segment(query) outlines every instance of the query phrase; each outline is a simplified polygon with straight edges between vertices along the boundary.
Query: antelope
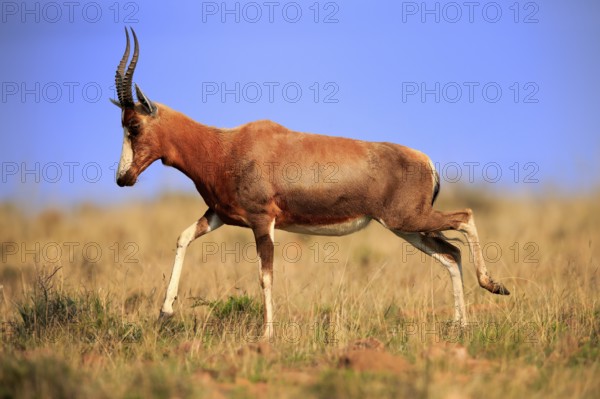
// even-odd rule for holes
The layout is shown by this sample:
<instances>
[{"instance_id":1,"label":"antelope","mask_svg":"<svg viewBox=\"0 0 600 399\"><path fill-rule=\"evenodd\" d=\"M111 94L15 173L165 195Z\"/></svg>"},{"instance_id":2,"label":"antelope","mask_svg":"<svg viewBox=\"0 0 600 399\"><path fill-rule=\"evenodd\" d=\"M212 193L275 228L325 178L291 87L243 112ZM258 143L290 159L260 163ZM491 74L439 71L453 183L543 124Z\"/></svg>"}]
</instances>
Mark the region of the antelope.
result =
<instances>
[{"instance_id":1,"label":"antelope","mask_svg":"<svg viewBox=\"0 0 600 399\"><path fill-rule=\"evenodd\" d=\"M479 285L494 294L509 295L509 291L500 283L493 280L486 268L472 211L468 209L445 213L432 208L440 189L440 180L432 162L424 153L401 145L385 142L371 142L339 137L297 132L268 120L251 122L229 130L206 126L167 106L151 101L135 83L137 102L133 99L132 81L139 55L139 43L133 28L134 52L125 72L130 52L130 38L126 27L126 48L116 72L117 100L110 100L121 109L121 121L124 133L121 156L116 179L118 186L133 186L142 172L156 160L177 169L191 179L208 208L204 215L185 229L177 239L175 260L159 318L172 317L186 250L193 241L226 224L251 229L255 239L259 262L259 282L262 289L264 318L262 339L270 339L274 337L272 288L275 229L313 235L340 236L361 230L374 220L421 251L438 260L449 271L454 295L454 321L464 326L467 322L463 290L461 251L441 232L455 229L465 236L473 258ZM285 174L276 170L291 166L294 170Z\"/></svg>"}]
</instances>

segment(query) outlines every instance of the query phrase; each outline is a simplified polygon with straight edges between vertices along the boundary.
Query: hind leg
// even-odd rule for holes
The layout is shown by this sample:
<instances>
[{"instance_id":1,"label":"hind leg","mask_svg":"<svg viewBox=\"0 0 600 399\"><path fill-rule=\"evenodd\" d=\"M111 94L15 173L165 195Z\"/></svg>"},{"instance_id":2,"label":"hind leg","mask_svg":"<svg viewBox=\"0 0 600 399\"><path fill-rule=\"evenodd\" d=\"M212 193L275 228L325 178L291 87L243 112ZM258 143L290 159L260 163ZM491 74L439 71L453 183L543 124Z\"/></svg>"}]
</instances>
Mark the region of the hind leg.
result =
<instances>
[{"instance_id":1,"label":"hind leg","mask_svg":"<svg viewBox=\"0 0 600 399\"><path fill-rule=\"evenodd\" d=\"M448 242L444 236L440 234L406 233L404 232L392 231L397 235L405 240L420 250L436 259L446 267L449 272L452 282L454 301L454 321L459 323L464 327L466 324L466 314L463 289L462 270L460 250L456 247Z\"/></svg>"},{"instance_id":2,"label":"hind leg","mask_svg":"<svg viewBox=\"0 0 600 399\"><path fill-rule=\"evenodd\" d=\"M416 214L411 218L407 218L400 223L388 226L393 232L412 233L430 233L439 232L447 230L456 230L462 232L466 238L473 258L478 280L480 286L495 294L506 295L510 294L508 290L500 283L494 281L488 272L482 252L476 227L471 209L464 209L466 210L451 212L443 212L432 210L424 214Z\"/></svg>"}]
</instances>

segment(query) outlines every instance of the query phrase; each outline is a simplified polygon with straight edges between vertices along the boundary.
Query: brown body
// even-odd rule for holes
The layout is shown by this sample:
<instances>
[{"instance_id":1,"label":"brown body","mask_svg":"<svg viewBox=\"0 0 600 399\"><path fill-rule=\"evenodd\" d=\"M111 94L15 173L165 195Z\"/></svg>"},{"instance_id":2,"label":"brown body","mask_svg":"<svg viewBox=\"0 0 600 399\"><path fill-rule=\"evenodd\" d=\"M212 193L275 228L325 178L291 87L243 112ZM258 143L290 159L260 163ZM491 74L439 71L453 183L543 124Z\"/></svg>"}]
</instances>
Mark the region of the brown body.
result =
<instances>
[{"instance_id":1,"label":"brown body","mask_svg":"<svg viewBox=\"0 0 600 399\"><path fill-rule=\"evenodd\" d=\"M492 280L486 269L472 213L469 209L455 212L439 212L432 207L440 187L438 177L429 158L421 152L394 143L378 143L321 135L295 132L271 121L252 122L233 129L222 129L205 126L164 105L153 103L136 87L139 104L133 101L131 82L138 55L138 44L134 32L135 52L126 74L124 69L129 53L129 35L126 52L117 70L116 80L119 97L117 104L122 110L122 125L124 129L123 149L116 182L121 186L131 186L150 164L159 159L165 164L176 168L190 178L208 206L206 213L182 233L178 239L176 257L161 316L173 314L172 304L176 297L186 249L193 240L225 224L247 227L254 231L260 263L259 274L264 296L265 337L272 337L273 310L271 292L273 277L274 228L319 235L345 235L365 227L371 220L375 220L419 249L439 260L448 270L452 280L455 303L455 321L466 324L460 251L446 240L441 231L458 230L465 234L473 256L480 285L493 293L509 294L503 285Z\"/></svg>"},{"instance_id":2,"label":"brown body","mask_svg":"<svg viewBox=\"0 0 600 399\"><path fill-rule=\"evenodd\" d=\"M161 159L164 164L177 168L192 180L208 206L227 224L251 227L255 215L266 216L276 221L275 227L285 229L292 226L315 225L327 225L346 222L365 216L378 221L393 229L407 232L440 230L447 227L434 220L424 226L421 214L430 212L437 181L428 157L418 151L392 143L376 143L322 135L294 132L272 121L257 121L232 129L221 129L204 126L165 106L157 104L157 116L146 125L135 111L124 111L124 126L139 124L154 133L136 136L133 140L134 160L140 159L119 182L123 185L132 185L139 174L155 160ZM135 148L147 148L143 155L135 156Z\"/></svg>"}]
</instances>

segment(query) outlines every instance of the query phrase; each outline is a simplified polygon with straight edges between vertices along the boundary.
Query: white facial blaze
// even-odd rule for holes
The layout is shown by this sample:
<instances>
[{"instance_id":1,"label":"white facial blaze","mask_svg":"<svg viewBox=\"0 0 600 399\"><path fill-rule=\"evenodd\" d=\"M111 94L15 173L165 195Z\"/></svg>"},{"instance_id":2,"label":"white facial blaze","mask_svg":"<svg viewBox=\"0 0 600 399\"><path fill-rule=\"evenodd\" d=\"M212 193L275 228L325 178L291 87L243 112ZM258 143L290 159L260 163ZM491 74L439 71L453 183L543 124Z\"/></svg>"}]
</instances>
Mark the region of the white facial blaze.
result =
<instances>
[{"instance_id":1,"label":"white facial blaze","mask_svg":"<svg viewBox=\"0 0 600 399\"><path fill-rule=\"evenodd\" d=\"M120 161L118 166L117 177L118 178L122 177L130 168L133 161L133 152L127 128L124 128L124 135L123 140L122 151Z\"/></svg>"}]
</instances>

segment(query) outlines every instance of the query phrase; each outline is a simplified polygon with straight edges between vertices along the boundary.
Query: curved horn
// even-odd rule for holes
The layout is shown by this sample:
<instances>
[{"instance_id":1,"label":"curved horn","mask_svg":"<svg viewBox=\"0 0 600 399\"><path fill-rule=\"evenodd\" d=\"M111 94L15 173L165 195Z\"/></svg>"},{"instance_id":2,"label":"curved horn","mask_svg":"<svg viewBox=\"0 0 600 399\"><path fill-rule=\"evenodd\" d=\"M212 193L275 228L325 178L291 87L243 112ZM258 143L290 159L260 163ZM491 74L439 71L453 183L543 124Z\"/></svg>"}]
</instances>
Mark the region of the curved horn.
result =
<instances>
[{"instance_id":1,"label":"curved horn","mask_svg":"<svg viewBox=\"0 0 600 399\"><path fill-rule=\"evenodd\" d=\"M134 104L132 88L132 80L136 65L138 60L139 54L139 46L137 38L134 30L130 27L134 40L134 50L132 58L125 75L122 83L123 91L124 98L123 99L125 103L122 105L132 107Z\"/></svg>"},{"instance_id":2,"label":"curved horn","mask_svg":"<svg viewBox=\"0 0 600 399\"><path fill-rule=\"evenodd\" d=\"M124 105L123 81L125 70L126 63L129 56L130 50L130 41L128 33L125 27L126 39L127 43L126 44L126 48L123 56L118 66L116 71L115 78L116 90L120 105Z\"/></svg>"}]
</instances>

